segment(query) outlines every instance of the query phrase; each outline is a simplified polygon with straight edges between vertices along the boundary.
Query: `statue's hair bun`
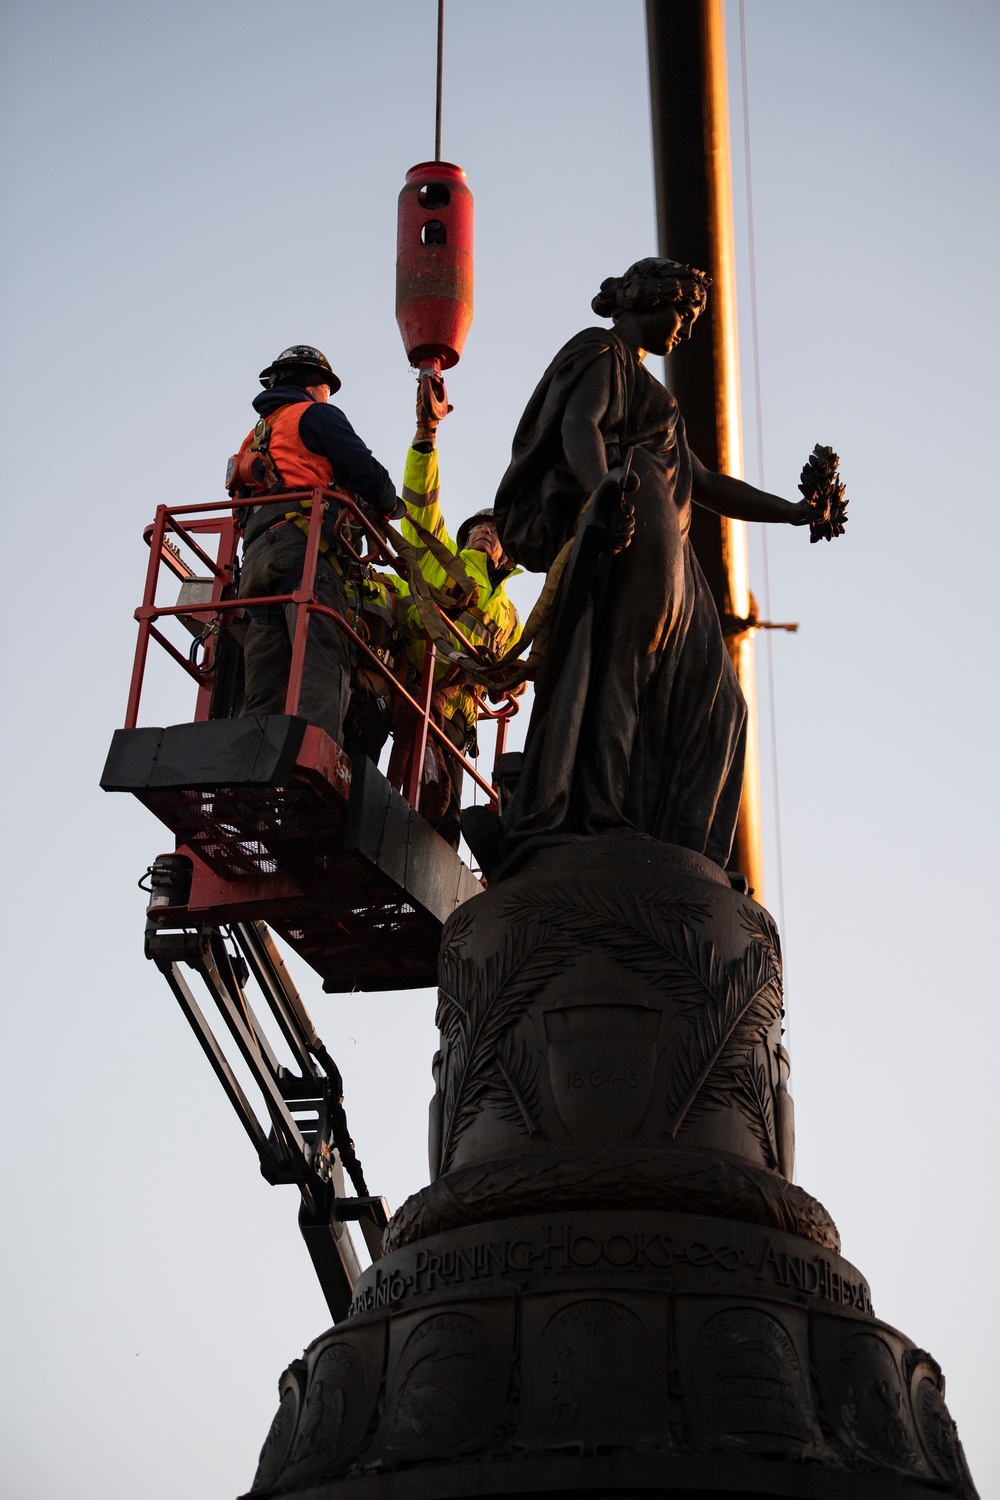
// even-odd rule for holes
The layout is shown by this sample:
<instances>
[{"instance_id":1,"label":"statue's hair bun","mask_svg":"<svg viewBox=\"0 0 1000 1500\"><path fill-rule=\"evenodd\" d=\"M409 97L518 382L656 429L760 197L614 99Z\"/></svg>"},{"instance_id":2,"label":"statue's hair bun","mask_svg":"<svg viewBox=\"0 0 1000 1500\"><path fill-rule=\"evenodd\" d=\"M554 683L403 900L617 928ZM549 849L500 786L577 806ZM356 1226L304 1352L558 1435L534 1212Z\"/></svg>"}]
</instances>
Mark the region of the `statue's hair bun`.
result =
<instances>
[{"instance_id":1,"label":"statue's hair bun","mask_svg":"<svg viewBox=\"0 0 1000 1500\"><path fill-rule=\"evenodd\" d=\"M612 317L621 310L620 293L623 283L623 277L610 277L602 281L600 291L592 300L592 309L598 316L606 318Z\"/></svg>"},{"instance_id":2,"label":"statue's hair bun","mask_svg":"<svg viewBox=\"0 0 1000 1500\"><path fill-rule=\"evenodd\" d=\"M598 316L615 318L630 310L650 311L666 304L688 302L700 310L705 306L707 290L713 278L696 268L670 259L649 257L636 262L626 270L623 276L604 279L599 294L592 300L592 308Z\"/></svg>"}]
</instances>

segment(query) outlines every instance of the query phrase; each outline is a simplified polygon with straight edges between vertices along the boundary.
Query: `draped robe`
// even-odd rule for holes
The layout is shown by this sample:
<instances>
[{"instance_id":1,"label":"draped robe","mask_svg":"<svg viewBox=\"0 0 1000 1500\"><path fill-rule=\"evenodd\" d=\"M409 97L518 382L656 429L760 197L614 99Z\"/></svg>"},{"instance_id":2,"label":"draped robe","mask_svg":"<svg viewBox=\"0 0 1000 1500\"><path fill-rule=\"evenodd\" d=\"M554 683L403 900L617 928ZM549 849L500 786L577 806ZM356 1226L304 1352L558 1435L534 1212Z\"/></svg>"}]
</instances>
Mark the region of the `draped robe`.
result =
<instances>
[{"instance_id":1,"label":"draped robe","mask_svg":"<svg viewBox=\"0 0 1000 1500\"><path fill-rule=\"evenodd\" d=\"M494 511L507 555L528 569L545 572L575 528L586 498L567 461L560 428L578 379L598 359L608 364L610 398L598 422L611 468L622 462L630 446L640 487L630 498L635 506L635 533L626 550L602 557L587 606L557 676L546 674L546 692L536 695L519 784L503 816L504 857L529 838L622 833L644 834L705 854L724 867L729 857L742 792L746 706L723 636L716 607L690 543L692 462L676 400L612 331L588 328L569 341L552 362L532 396L515 434L511 462L498 491Z\"/></svg>"}]
</instances>

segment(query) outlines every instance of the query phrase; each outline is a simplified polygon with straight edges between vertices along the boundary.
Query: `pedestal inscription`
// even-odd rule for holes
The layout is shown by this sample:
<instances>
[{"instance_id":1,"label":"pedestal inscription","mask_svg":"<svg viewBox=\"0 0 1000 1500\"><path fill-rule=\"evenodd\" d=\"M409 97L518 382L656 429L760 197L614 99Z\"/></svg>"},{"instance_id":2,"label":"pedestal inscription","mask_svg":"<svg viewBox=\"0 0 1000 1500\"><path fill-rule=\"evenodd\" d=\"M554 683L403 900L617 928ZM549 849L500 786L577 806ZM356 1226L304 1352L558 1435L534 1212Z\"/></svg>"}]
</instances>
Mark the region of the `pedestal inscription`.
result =
<instances>
[{"instance_id":1,"label":"pedestal inscription","mask_svg":"<svg viewBox=\"0 0 1000 1500\"><path fill-rule=\"evenodd\" d=\"M393 1252L364 1274L348 1321L318 1340L293 1368L251 1492L255 1498L286 1495L308 1500L366 1500L378 1474L396 1500L469 1493L470 1485L494 1493L519 1492L533 1473L537 1493L548 1493L540 1465L558 1457L572 1475L555 1489L598 1490L610 1484L608 1462L629 1489L693 1494L692 1475L714 1475L715 1492L821 1500L931 1500L933 1494L975 1500L933 1360L875 1317L865 1279L847 1262L799 1238L729 1221L633 1211L515 1219L451 1231ZM794 1464L794 1485L769 1486L777 1459Z\"/></svg>"}]
</instances>

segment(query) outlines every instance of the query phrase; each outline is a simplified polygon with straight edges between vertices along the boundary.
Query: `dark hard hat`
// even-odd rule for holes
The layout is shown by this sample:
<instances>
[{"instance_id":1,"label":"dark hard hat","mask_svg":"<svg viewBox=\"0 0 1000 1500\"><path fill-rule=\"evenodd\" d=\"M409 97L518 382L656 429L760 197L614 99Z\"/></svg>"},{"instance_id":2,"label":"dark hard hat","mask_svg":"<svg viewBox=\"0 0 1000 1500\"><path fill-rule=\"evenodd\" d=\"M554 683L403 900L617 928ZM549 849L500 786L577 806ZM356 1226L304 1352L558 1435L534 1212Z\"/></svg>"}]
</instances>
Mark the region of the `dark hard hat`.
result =
<instances>
[{"instance_id":1,"label":"dark hard hat","mask_svg":"<svg viewBox=\"0 0 1000 1500\"><path fill-rule=\"evenodd\" d=\"M494 512L492 508L486 508L477 512L462 522L457 531L457 544L460 551L466 549L472 531L479 522L487 521L495 524Z\"/></svg>"},{"instance_id":2,"label":"dark hard hat","mask_svg":"<svg viewBox=\"0 0 1000 1500\"><path fill-rule=\"evenodd\" d=\"M284 349L272 363L260 372L259 378L265 390L281 383L282 377L293 370L303 367L317 372L316 384L328 383L332 394L340 389L341 383L324 354L314 346L297 345Z\"/></svg>"}]
</instances>

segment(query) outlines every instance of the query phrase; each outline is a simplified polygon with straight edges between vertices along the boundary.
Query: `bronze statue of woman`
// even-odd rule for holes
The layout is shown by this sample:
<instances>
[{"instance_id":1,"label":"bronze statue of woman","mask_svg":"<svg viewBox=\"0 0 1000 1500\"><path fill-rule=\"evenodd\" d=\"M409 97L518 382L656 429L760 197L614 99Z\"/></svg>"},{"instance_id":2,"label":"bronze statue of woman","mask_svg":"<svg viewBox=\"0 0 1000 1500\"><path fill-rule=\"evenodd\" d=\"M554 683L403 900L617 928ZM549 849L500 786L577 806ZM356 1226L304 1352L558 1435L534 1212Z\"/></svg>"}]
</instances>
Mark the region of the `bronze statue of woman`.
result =
<instances>
[{"instance_id":1,"label":"bronze statue of woman","mask_svg":"<svg viewBox=\"0 0 1000 1500\"><path fill-rule=\"evenodd\" d=\"M576 530L588 498L616 490L619 510L570 631L539 676L520 780L502 819L503 858L533 838L607 834L645 835L703 853L724 867L729 859L742 790L746 707L722 634L718 613L688 538L692 503L741 520L807 525L815 513L807 501L792 503L704 467L689 448L675 397L644 367L646 353L665 355L689 336L705 303L709 278L693 267L652 257L605 281L591 306L599 316L613 318L613 330L586 328L560 350L533 393L514 437L511 462L498 490L495 512L505 553L529 570L547 571ZM572 583L572 558L554 601L556 614Z\"/></svg>"}]
</instances>

